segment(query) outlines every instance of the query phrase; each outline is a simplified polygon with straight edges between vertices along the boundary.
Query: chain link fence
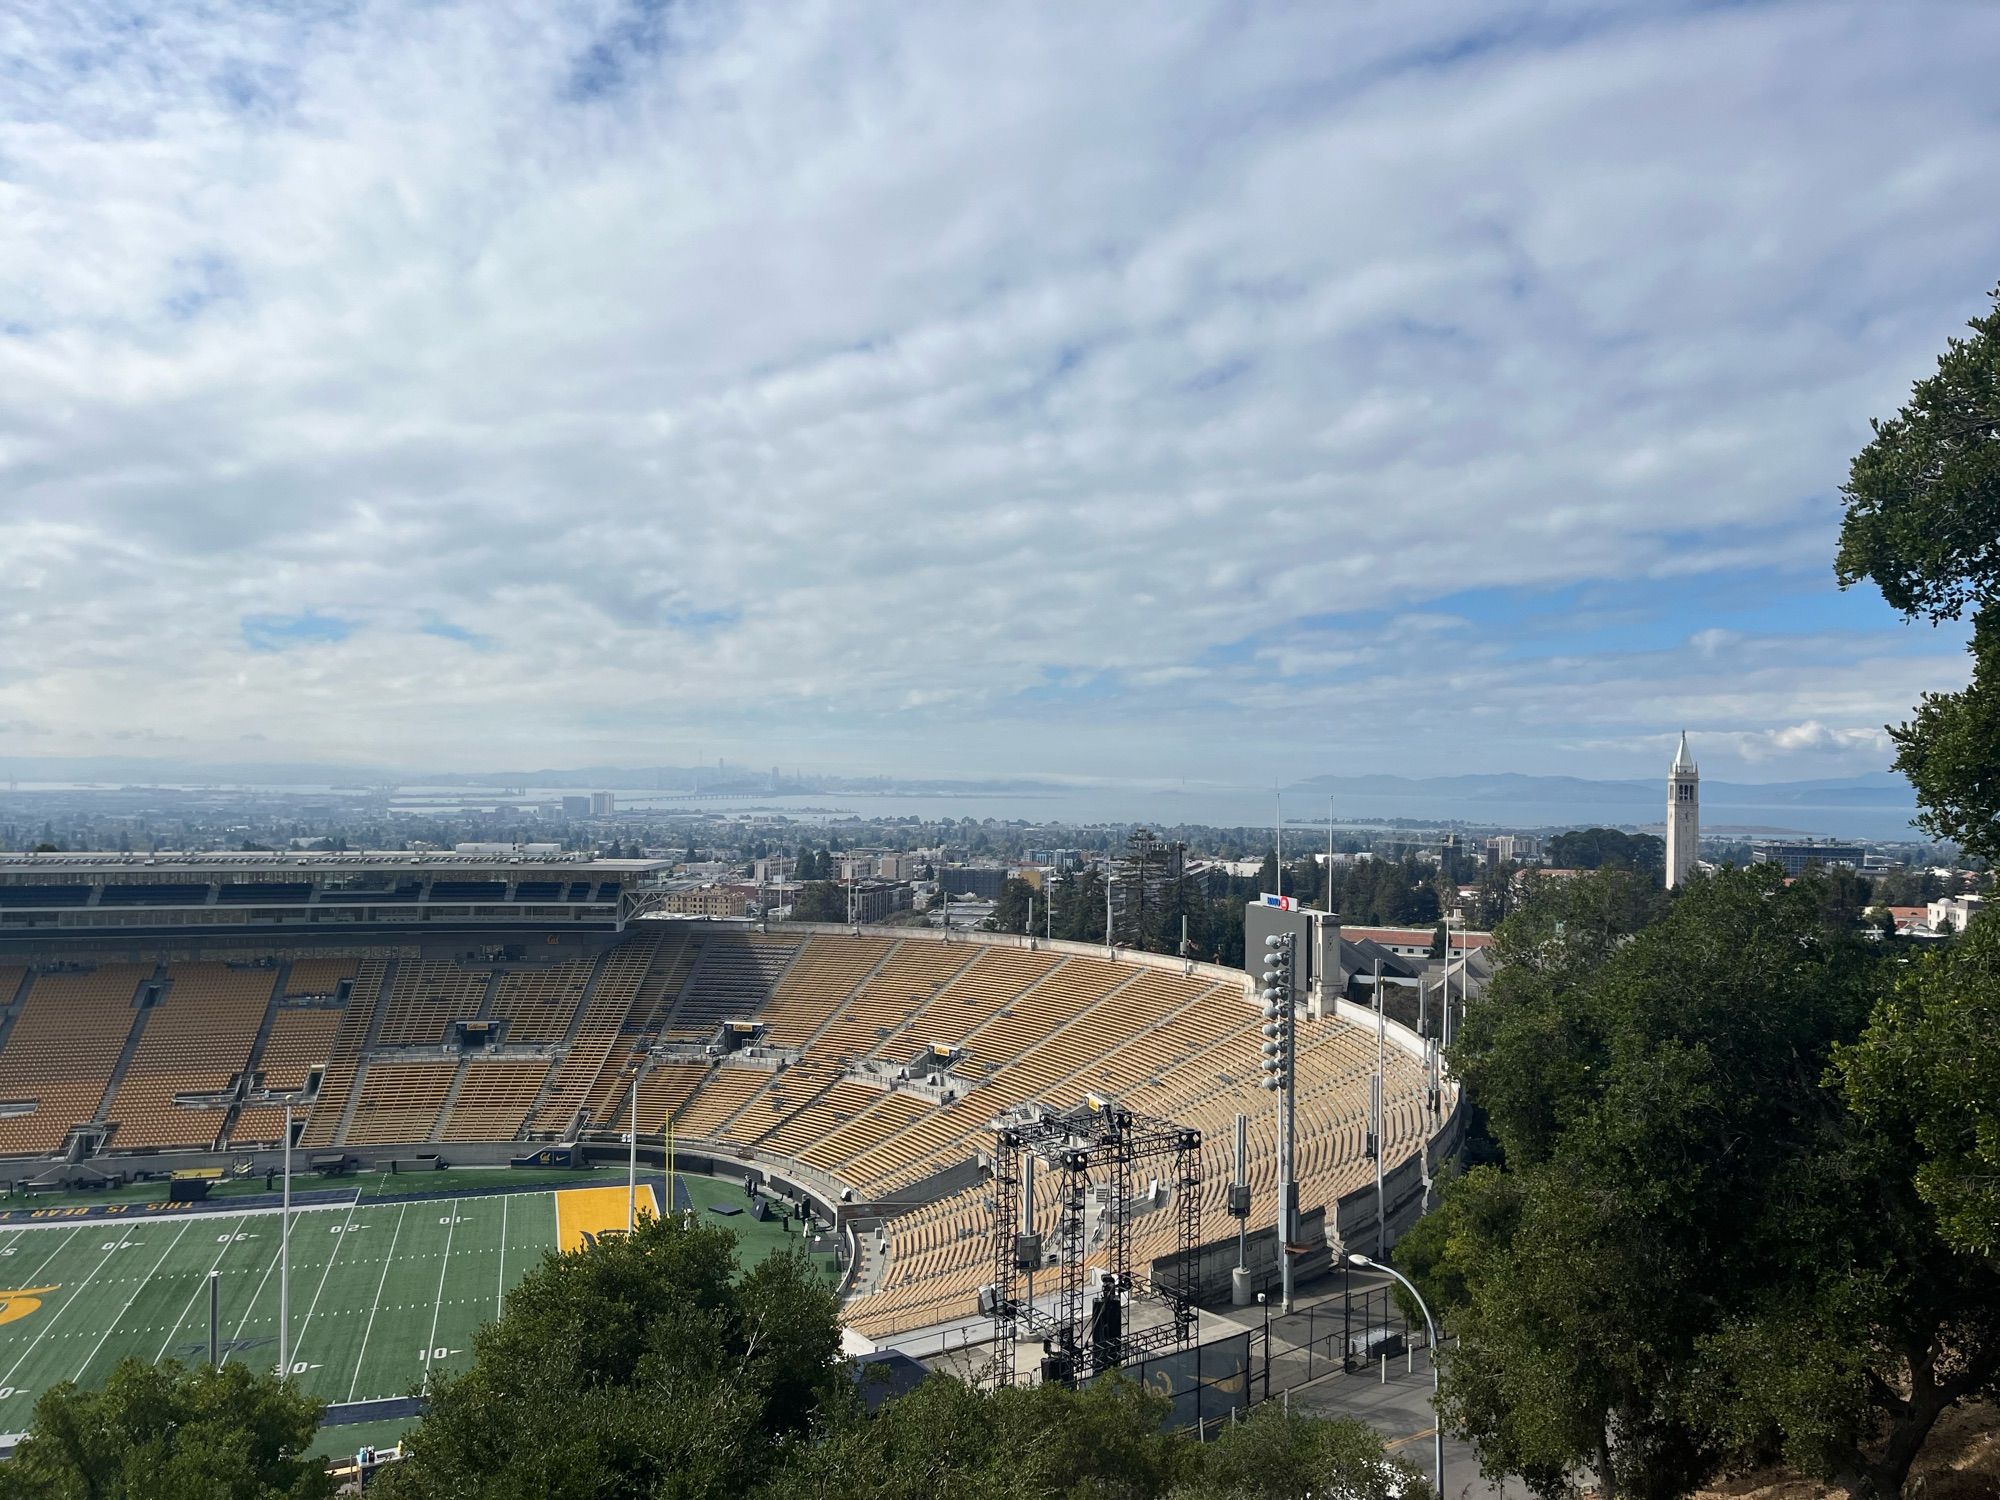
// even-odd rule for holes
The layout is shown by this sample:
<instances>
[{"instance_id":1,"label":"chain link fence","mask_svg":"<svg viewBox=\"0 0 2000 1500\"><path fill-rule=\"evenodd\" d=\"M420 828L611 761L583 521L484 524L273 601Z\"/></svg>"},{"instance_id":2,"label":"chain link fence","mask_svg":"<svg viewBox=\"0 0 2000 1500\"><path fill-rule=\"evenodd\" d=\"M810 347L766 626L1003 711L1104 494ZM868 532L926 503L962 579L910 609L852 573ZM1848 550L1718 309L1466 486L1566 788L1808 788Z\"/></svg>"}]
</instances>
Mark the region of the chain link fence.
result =
<instances>
[{"instance_id":1,"label":"chain link fence","mask_svg":"<svg viewBox=\"0 0 2000 1500\"><path fill-rule=\"evenodd\" d=\"M1273 1311L1264 1325L1253 1331L1253 1384L1256 1400L1266 1399L1332 1374L1375 1377L1427 1368L1428 1338L1423 1323L1410 1324L1386 1285L1355 1290L1284 1316Z\"/></svg>"}]
</instances>

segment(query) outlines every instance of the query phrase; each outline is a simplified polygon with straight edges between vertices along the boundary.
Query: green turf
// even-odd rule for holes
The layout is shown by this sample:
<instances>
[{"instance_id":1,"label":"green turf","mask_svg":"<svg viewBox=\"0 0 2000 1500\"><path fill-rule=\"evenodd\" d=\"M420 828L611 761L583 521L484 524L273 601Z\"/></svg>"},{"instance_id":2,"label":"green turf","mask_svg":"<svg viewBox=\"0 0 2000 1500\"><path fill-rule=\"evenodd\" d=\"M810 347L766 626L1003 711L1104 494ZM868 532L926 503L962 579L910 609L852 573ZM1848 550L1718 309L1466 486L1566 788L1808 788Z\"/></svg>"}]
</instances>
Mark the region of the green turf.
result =
<instances>
[{"instance_id":1,"label":"green turf","mask_svg":"<svg viewBox=\"0 0 2000 1500\"><path fill-rule=\"evenodd\" d=\"M403 1395L420 1385L428 1370L462 1367L478 1327L498 1313L502 1297L557 1241L555 1194L545 1190L491 1196L307 1210L294 1215L290 1259L292 1370L308 1394L333 1402ZM231 1357L274 1364L278 1349L278 1215L219 1212L158 1219L71 1222L48 1227L0 1229L0 1289L46 1288L39 1306L0 1323L0 1433L22 1430L38 1392L63 1380L99 1381L120 1357L202 1359L207 1352L207 1272L220 1271L221 1341ZM788 1241L780 1225L706 1213L709 1203L745 1203L740 1186L700 1177L683 1179L704 1220L736 1231L739 1257L747 1267ZM21 1304L0 1303L0 1318Z\"/></svg>"}]
</instances>

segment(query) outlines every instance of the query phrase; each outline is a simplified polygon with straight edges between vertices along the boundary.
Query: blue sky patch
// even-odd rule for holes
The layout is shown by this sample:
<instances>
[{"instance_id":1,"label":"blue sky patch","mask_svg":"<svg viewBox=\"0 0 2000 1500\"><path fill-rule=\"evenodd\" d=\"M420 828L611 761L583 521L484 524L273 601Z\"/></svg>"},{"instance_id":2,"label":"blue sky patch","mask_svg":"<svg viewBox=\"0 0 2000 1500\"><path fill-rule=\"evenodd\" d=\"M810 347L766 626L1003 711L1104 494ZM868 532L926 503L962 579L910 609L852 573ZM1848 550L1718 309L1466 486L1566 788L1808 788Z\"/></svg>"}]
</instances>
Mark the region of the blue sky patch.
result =
<instances>
[{"instance_id":1,"label":"blue sky patch","mask_svg":"<svg viewBox=\"0 0 2000 1500\"><path fill-rule=\"evenodd\" d=\"M491 638L452 623L442 617L433 615L419 625L419 631L424 634L481 649L487 649L493 644Z\"/></svg>"},{"instance_id":2,"label":"blue sky patch","mask_svg":"<svg viewBox=\"0 0 2000 1500\"><path fill-rule=\"evenodd\" d=\"M353 632L353 624L346 620L309 610L298 615L256 614L243 617L240 623L243 640L252 651L279 652L301 646L335 644L346 640Z\"/></svg>"}]
</instances>

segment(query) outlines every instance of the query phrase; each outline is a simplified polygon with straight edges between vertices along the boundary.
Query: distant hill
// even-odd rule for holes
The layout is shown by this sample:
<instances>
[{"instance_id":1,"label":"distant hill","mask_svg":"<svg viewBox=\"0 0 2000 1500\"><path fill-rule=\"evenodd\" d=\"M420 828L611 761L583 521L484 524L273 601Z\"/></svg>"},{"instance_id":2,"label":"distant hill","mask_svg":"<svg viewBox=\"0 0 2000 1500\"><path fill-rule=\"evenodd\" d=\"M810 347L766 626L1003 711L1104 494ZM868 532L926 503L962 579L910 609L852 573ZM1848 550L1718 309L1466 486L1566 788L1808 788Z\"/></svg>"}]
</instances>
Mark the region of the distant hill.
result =
<instances>
[{"instance_id":1,"label":"distant hill","mask_svg":"<svg viewBox=\"0 0 2000 1500\"><path fill-rule=\"evenodd\" d=\"M1285 791L1333 796L1337 801L1375 797L1466 802L1546 803L1567 808L1591 804L1619 805L1664 803L1664 782L1498 773L1419 778L1386 775L1318 776L1288 786ZM1731 806L1757 807L1850 805L1899 809L1916 805L1910 787L1899 775L1877 772L1853 777L1761 783L1744 783L1703 779L1701 790L1703 808Z\"/></svg>"}]
</instances>

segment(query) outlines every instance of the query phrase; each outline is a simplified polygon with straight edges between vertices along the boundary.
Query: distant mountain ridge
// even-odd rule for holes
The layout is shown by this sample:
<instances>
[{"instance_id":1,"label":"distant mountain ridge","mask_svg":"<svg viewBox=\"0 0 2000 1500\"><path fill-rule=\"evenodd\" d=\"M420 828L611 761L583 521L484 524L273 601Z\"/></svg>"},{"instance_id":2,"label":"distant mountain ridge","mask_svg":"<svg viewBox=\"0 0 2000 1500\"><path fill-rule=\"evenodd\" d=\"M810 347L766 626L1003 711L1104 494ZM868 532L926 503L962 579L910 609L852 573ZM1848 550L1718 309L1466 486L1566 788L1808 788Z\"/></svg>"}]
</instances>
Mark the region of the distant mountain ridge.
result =
<instances>
[{"instance_id":1,"label":"distant mountain ridge","mask_svg":"<svg viewBox=\"0 0 2000 1500\"><path fill-rule=\"evenodd\" d=\"M249 786L303 786L307 784L434 786L538 786L619 790L679 790L698 780L704 788L725 782L757 782L765 777L748 767L598 766L469 772L294 762L201 762L121 756L0 756L0 776L33 782L227 782ZM1334 803L1383 798L1474 804L1500 802L1586 808L1636 808L1666 801L1666 775L1654 780L1595 780L1586 776L1533 776L1524 772L1467 772L1458 776L1314 776L1286 785L1286 795L1334 797ZM1917 804L1903 776L1878 770L1864 774L1778 782L1702 781L1702 808L1807 806L1903 809ZM1040 776L809 776L785 785L791 792L1038 792L1055 796L1089 794L1091 783Z\"/></svg>"},{"instance_id":2,"label":"distant mountain ridge","mask_svg":"<svg viewBox=\"0 0 2000 1500\"><path fill-rule=\"evenodd\" d=\"M1630 807L1641 802L1665 804L1665 781L1608 780L1515 773L1474 774L1421 778L1386 775L1321 775L1290 784L1284 792L1334 797L1337 813L1341 800L1392 797L1400 800L1433 799L1454 803L1503 802ZM1899 810L1915 808L1914 794L1904 778L1892 772L1870 772L1858 776L1760 783L1745 783L1704 779L1701 785L1702 807L1860 806Z\"/></svg>"}]
</instances>

